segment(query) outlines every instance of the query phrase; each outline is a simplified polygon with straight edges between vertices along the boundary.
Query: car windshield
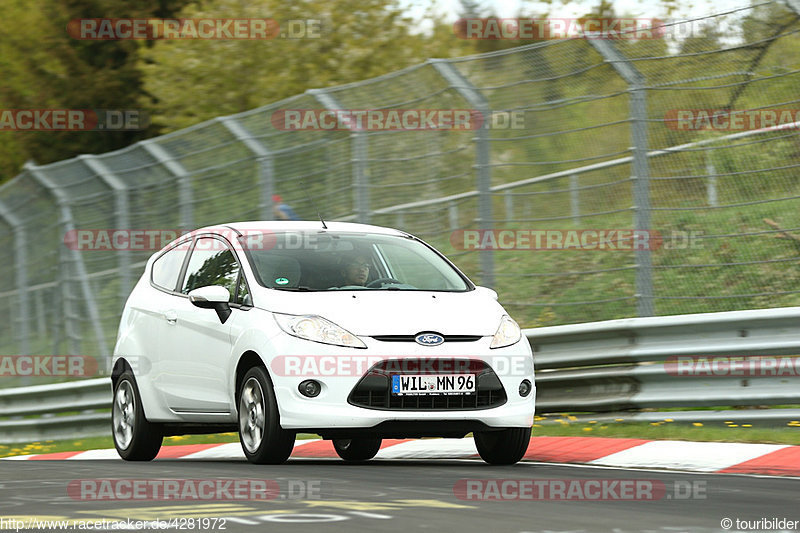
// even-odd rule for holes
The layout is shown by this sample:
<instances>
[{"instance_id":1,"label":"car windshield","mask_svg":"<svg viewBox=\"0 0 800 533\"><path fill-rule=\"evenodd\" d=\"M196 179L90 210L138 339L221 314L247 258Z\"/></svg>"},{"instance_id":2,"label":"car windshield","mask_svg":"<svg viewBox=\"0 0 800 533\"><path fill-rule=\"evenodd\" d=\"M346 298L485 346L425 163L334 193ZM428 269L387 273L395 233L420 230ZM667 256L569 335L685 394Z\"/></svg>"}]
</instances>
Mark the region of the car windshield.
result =
<instances>
[{"instance_id":1,"label":"car windshield","mask_svg":"<svg viewBox=\"0 0 800 533\"><path fill-rule=\"evenodd\" d=\"M291 291L376 290L413 290L459 292L472 289L470 283L442 257L422 242L410 237L360 233L337 233L325 231L250 232L240 239L260 284L268 288Z\"/></svg>"}]
</instances>

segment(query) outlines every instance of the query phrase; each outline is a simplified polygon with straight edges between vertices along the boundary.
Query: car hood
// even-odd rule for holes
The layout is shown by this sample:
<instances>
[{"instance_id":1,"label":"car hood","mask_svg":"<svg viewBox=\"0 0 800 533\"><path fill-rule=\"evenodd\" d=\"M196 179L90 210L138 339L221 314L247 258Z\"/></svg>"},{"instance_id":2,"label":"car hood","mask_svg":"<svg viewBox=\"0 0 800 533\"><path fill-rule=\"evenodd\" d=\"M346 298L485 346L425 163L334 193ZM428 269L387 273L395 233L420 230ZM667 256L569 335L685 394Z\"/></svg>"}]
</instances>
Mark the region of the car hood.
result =
<instances>
[{"instance_id":1,"label":"car hood","mask_svg":"<svg viewBox=\"0 0 800 533\"><path fill-rule=\"evenodd\" d=\"M431 330L444 335L494 335L505 311L489 292L481 289L465 292L393 291L380 290L366 291L285 292L264 289L255 302L258 307L273 312L299 315L312 314L321 316L360 336L391 335L408 335ZM261 301L270 303L260 306Z\"/></svg>"}]
</instances>

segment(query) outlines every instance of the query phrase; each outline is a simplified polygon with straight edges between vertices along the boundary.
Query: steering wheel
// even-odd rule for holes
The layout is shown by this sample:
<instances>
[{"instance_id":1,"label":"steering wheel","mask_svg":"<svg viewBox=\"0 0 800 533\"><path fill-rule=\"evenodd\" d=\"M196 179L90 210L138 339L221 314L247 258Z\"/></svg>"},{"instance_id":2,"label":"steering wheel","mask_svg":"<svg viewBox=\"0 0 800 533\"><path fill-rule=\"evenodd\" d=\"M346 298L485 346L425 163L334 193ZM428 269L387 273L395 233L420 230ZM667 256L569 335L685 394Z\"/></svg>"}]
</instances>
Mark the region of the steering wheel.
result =
<instances>
[{"instance_id":1,"label":"steering wheel","mask_svg":"<svg viewBox=\"0 0 800 533\"><path fill-rule=\"evenodd\" d=\"M401 281L394 278L388 277L380 278L374 280L365 286L369 288L373 288L384 285L386 283L391 282L399 284L403 284Z\"/></svg>"}]
</instances>

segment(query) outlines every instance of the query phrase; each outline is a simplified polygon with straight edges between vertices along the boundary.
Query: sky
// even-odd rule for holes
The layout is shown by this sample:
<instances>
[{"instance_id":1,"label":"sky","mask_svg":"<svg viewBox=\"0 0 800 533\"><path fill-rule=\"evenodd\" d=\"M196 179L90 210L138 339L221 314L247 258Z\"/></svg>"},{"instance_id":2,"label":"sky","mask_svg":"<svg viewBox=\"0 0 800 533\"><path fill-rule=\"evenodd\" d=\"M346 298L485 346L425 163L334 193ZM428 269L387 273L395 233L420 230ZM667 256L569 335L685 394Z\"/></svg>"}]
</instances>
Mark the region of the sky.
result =
<instances>
[{"instance_id":1,"label":"sky","mask_svg":"<svg viewBox=\"0 0 800 533\"><path fill-rule=\"evenodd\" d=\"M729 35L729 44L736 44L738 33L735 29L738 20L749 12L748 7L760 0L674 0L675 8L672 13L667 13L664 0L605 0L613 5L615 14L620 17L664 20L673 31L692 31L705 22L701 18L716 14L734 12L725 17L715 19L723 35ZM578 18L590 12L599 5L601 0L553 0L549 3L537 0L473 0L485 7L487 12L493 12L500 18L513 18L521 16L536 18L546 14L551 18ZM446 19L454 22L460 17L461 7L459 0L400 0L401 5L407 6L407 15L420 21L431 6ZM701 19L696 25L674 24L668 23L688 19ZM673 35L674 39L669 40L674 48L681 41L681 36ZM424 32L430 29L428 22L423 22L418 29Z\"/></svg>"},{"instance_id":2,"label":"sky","mask_svg":"<svg viewBox=\"0 0 800 533\"><path fill-rule=\"evenodd\" d=\"M599 0L564 1L560 0L553 0L551 4L537 1L515 0L477 0L483 5L492 10L500 17L515 17L521 12L529 17L549 13L551 17L576 17L586 13L599 4ZM749 5L748 0L677 0L678 8L669 18L693 18L714 13L727 11L733 8ZM609 0L618 14L644 18L665 17L663 2L650 0ZM461 10L459 0L401 0L401 4L408 5L409 15L420 14L435 1L438 11L455 20Z\"/></svg>"}]
</instances>

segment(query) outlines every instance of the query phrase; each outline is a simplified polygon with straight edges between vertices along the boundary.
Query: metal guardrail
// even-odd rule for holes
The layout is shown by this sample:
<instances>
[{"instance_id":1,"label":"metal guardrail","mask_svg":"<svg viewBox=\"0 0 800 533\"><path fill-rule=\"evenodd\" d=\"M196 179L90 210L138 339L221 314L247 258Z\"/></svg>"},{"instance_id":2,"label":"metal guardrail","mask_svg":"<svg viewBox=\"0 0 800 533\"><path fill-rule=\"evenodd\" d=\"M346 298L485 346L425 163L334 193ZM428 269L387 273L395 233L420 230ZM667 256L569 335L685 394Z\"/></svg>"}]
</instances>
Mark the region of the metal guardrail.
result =
<instances>
[{"instance_id":1,"label":"metal guardrail","mask_svg":"<svg viewBox=\"0 0 800 533\"><path fill-rule=\"evenodd\" d=\"M109 377L63 383L32 386L0 390L0 442L7 443L31 442L110 435L110 421L111 383Z\"/></svg>"},{"instance_id":2,"label":"metal guardrail","mask_svg":"<svg viewBox=\"0 0 800 533\"><path fill-rule=\"evenodd\" d=\"M537 413L591 413L571 421L606 421L618 419L658 422L667 418L677 421L758 421L762 424L780 424L800 419L800 409L776 407L800 404L800 357L785 359L792 367L772 370L764 364L763 356L789 356L800 354L800 307L627 319L525 330L534 350L536 367ZM680 372L678 357L729 358L722 362L741 361L742 368L723 367L719 370ZM759 406L761 409L703 410L663 412L671 408L707 408L721 406ZM757 373L750 370L750 363L759 363ZM643 409L659 409L663 411L631 413Z\"/></svg>"},{"instance_id":3,"label":"metal guardrail","mask_svg":"<svg viewBox=\"0 0 800 533\"><path fill-rule=\"evenodd\" d=\"M800 404L800 357L796 358L792 375L749 376L745 375L681 376L670 370L669 359L682 356L740 357L743 362L757 357L800 354L800 307L627 319L581 324L528 329L524 330L534 349L537 391L537 413L587 413L570 417L571 422L618 420L657 422L668 418L678 422L730 421L774 425L800 419L800 408L779 408ZM11 443L109 435L111 390L109 377L74 382L0 390L0 442ZM759 406L755 409L668 411L662 409L713 407L718 406ZM660 409L648 413L641 409Z\"/></svg>"},{"instance_id":4,"label":"metal guardrail","mask_svg":"<svg viewBox=\"0 0 800 533\"><path fill-rule=\"evenodd\" d=\"M671 356L692 355L787 355L800 354L800 307L781 308L622 319L580 324L528 329L524 331L534 348L537 370L623 363L662 361Z\"/></svg>"}]
</instances>

